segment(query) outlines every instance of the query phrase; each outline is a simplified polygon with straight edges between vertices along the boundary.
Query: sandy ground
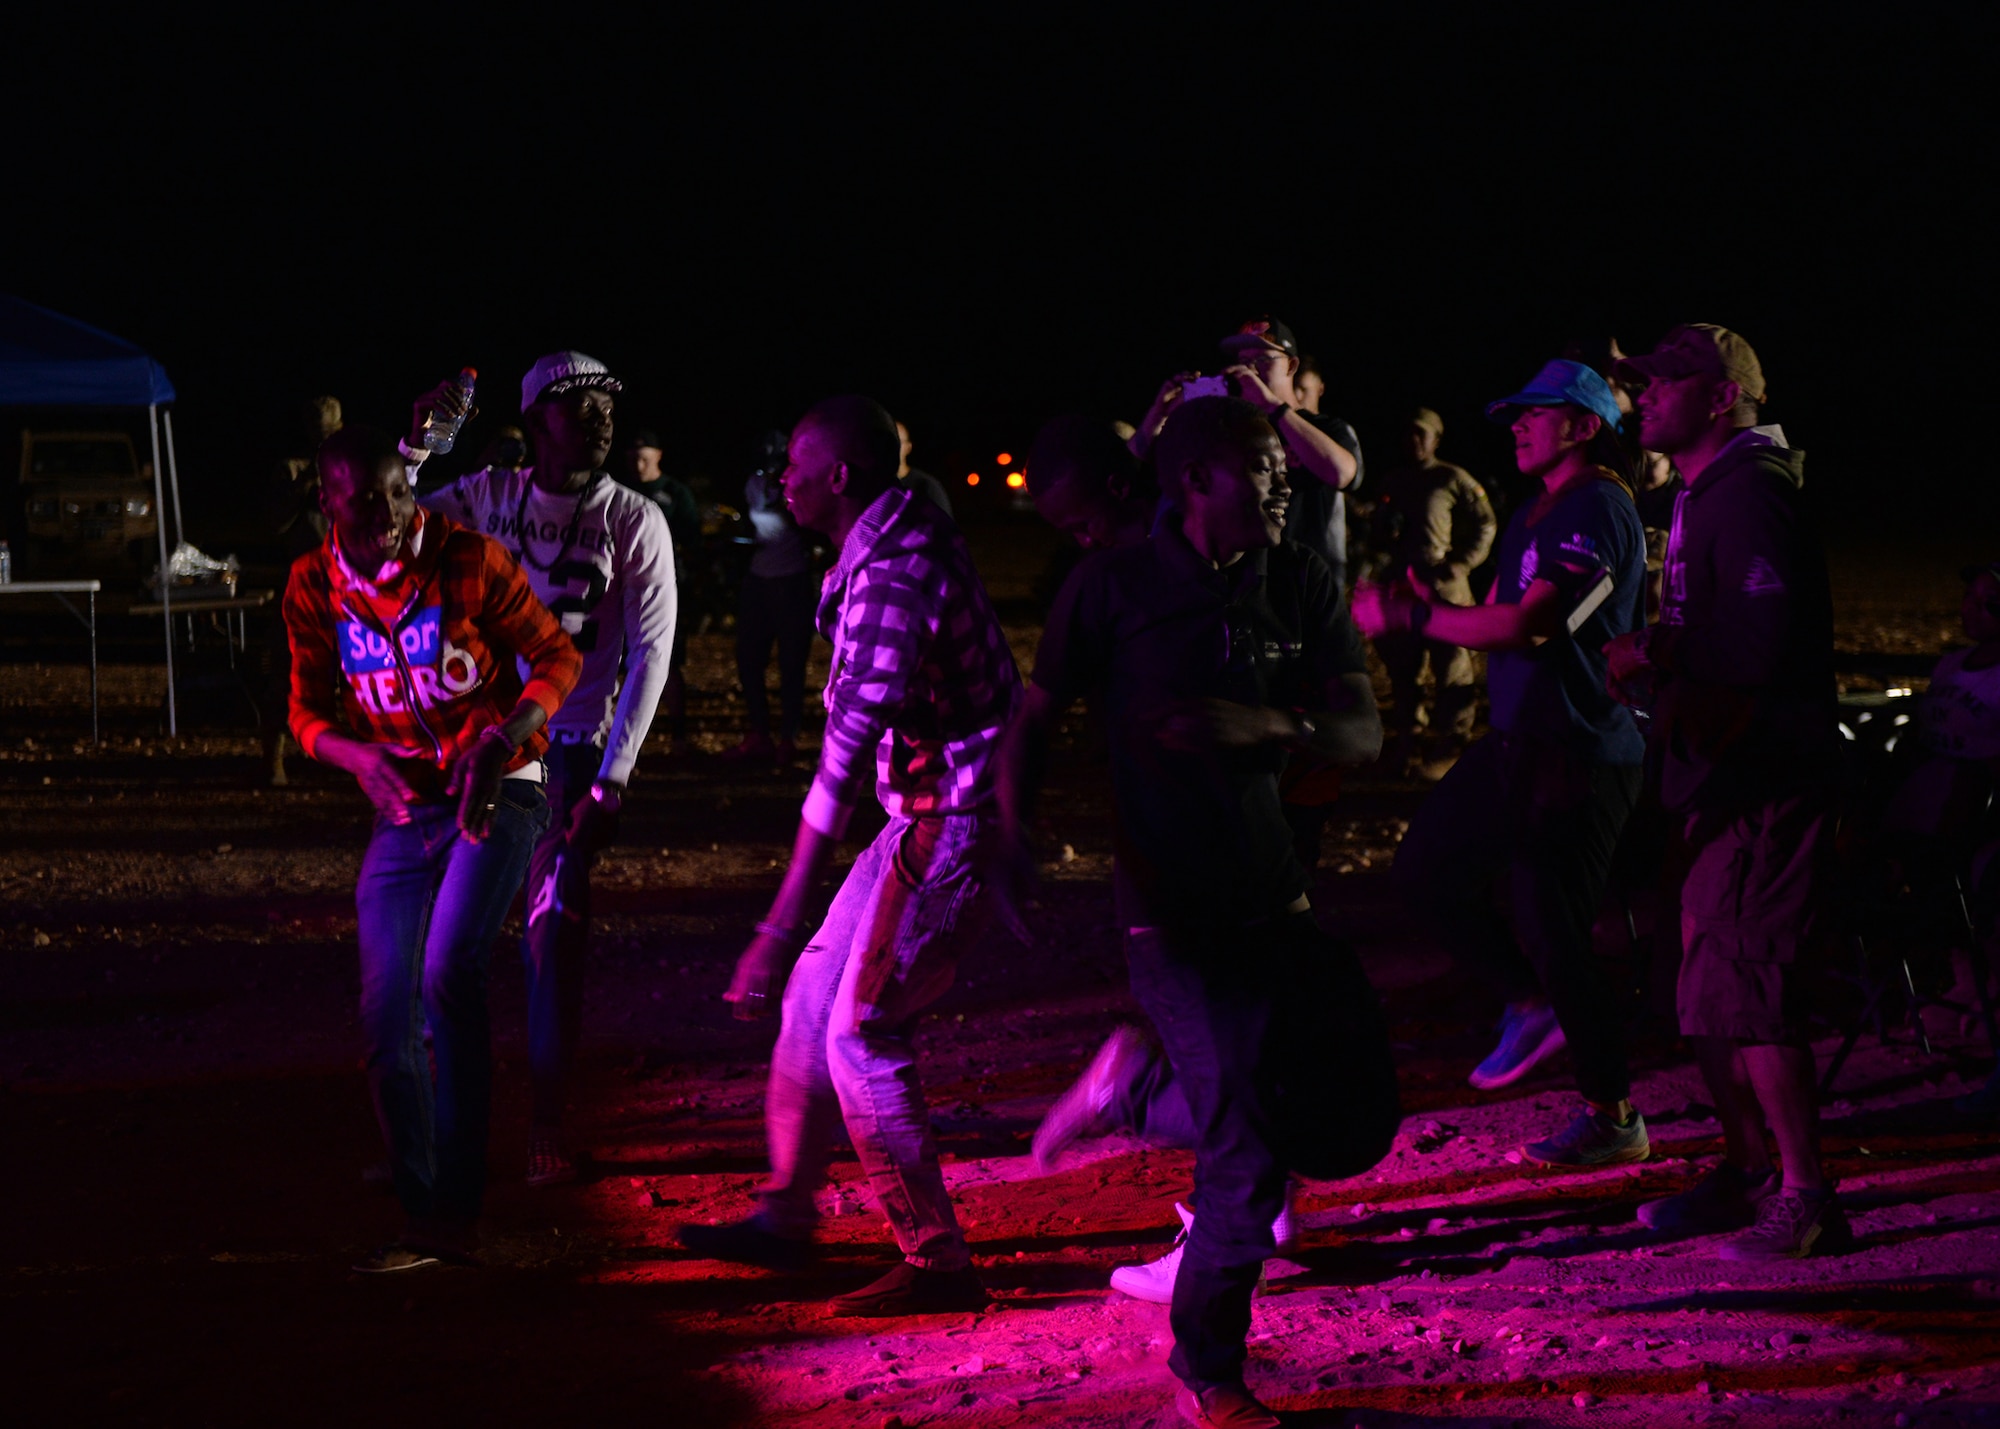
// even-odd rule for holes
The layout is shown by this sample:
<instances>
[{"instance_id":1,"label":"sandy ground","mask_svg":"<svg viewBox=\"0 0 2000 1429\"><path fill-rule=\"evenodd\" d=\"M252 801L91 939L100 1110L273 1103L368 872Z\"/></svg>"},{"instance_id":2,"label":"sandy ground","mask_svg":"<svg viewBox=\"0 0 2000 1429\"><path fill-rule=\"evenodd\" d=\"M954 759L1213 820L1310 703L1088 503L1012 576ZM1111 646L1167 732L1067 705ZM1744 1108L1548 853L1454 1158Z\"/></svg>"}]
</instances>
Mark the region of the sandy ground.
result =
<instances>
[{"instance_id":1,"label":"sandy ground","mask_svg":"<svg viewBox=\"0 0 2000 1429\"><path fill-rule=\"evenodd\" d=\"M1108 1270L1164 1252L1189 1185L1190 1158L1109 1140L1041 1179L1022 1156L1035 1121L1117 1019L1134 1016L1109 918L1107 804L1091 759L1072 753L1044 805L1045 877L1029 946L992 934L918 1033L945 1165L993 1304L983 1313L890 1323L832 1320L823 1301L878 1274L895 1255L847 1149L824 1198L827 1255L795 1278L717 1266L678 1249L675 1226L742 1215L764 1166L760 1104L773 1028L731 1022L717 997L777 878L806 773L732 770L655 746L642 763L623 843L601 864L597 952L572 1123L591 1170L580 1185L526 1189L522 998L509 925L492 976L499 1078L484 1266L382 1279L350 1274L349 1259L395 1232L394 1206L360 1181L380 1151L355 1060L352 880L367 829L365 804L342 780L294 761L290 788L262 788L254 739L224 732L163 741L152 724L157 672L110 671L105 748L82 741L75 669L1 668L0 1103L7 1156L0 1234L0 1331L8 1348L10 1417L21 1423L351 1422L386 1411L410 1422L1131 1426L1172 1424L1166 1310L1109 1292ZM1514 1149L1569 1114L1565 1067L1500 1094L1471 1092L1464 1073L1488 1048L1493 1007L1406 929L1383 877L1418 788L1359 780L1340 806L1315 904L1358 939L1395 1024L1408 1119L1391 1158L1362 1178L1301 1186L1302 1243L1256 1301L1250 1380L1294 1424L2000 1423L2000 1134L1958 1118L1950 1103L1991 1064L1973 1029L1939 1021L1934 1054L1865 1036L1827 1111L1828 1150L1861 1239L1853 1256L1760 1270L1719 1262L1711 1242L1657 1243L1633 1219L1638 1203L1686 1185L1716 1151L1717 1129L1686 1056L1654 1019L1638 1035L1638 1102L1651 1124L1656 1159L1637 1169L1565 1176L1522 1165ZM1933 650L1950 626L1955 585L1926 575L1842 608L1854 648ZM725 636L696 642L699 744L722 748L737 718Z\"/></svg>"}]
</instances>

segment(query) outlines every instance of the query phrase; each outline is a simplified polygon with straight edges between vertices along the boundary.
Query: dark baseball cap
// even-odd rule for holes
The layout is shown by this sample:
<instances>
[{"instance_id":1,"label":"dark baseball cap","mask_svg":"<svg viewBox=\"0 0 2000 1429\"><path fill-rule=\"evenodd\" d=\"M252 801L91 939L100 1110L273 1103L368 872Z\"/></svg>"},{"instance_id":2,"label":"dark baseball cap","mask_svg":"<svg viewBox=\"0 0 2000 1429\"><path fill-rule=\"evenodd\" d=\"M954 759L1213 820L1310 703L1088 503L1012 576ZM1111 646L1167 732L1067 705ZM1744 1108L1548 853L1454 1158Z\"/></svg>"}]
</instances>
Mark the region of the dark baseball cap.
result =
<instances>
[{"instance_id":1,"label":"dark baseball cap","mask_svg":"<svg viewBox=\"0 0 2000 1429\"><path fill-rule=\"evenodd\" d=\"M1609 428L1618 429L1623 415L1608 383L1598 372L1582 362L1561 358L1550 361L1522 390L1488 404L1486 411L1490 419L1505 422L1515 421L1513 413L1521 407L1571 405L1598 415Z\"/></svg>"},{"instance_id":2,"label":"dark baseball cap","mask_svg":"<svg viewBox=\"0 0 2000 1429\"><path fill-rule=\"evenodd\" d=\"M1265 315L1243 323L1236 332L1222 339L1220 346L1225 353L1234 356L1247 349L1262 347L1273 348L1293 357L1299 356L1299 346L1290 328L1282 322Z\"/></svg>"},{"instance_id":3,"label":"dark baseball cap","mask_svg":"<svg viewBox=\"0 0 2000 1429\"><path fill-rule=\"evenodd\" d=\"M1670 330L1650 354L1622 359L1614 365L1612 375L1621 381L1639 387L1656 378L1669 380L1701 373L1737 383L1744 396L1761 405L1768 397L1760 360L1746 340L1729 329L1714 324L1683 324Z\"/></svg>"}]
</instances>

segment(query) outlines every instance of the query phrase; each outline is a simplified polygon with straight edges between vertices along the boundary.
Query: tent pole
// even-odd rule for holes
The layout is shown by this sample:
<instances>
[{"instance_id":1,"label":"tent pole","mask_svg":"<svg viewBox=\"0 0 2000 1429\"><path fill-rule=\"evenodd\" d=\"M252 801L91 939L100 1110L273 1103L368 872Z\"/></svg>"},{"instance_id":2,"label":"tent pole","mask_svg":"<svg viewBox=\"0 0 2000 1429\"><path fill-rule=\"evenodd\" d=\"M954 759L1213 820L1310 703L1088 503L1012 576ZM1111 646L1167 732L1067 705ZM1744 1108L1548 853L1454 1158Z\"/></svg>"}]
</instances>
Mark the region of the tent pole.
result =
<instances>
[{"instance_id":1,"label":"tent pole","mask_svg":"<svg viewBox=\"0 0 2000 1429\"><path fill-rule=\"evenodd\" d=\"M171 574L168 553L164 497L161 466L159 409L157 403L148 406L155 493L156 528L160 559L160 600L165 638L169 735L178 736L174 670L174 633L170 608Z\"/></svg>"},{"instance_id":2,"label":"tent pole","mask_svg":"<svg viewBox=\"0 0 2000 1429\"><path fill-rule=\"evenodd\" d=\"M171 408L161 412L165 440L168 476L173 505L176 546L186 541L178 479L174 437L171 420Z\"/></svg>"}]
</instances>

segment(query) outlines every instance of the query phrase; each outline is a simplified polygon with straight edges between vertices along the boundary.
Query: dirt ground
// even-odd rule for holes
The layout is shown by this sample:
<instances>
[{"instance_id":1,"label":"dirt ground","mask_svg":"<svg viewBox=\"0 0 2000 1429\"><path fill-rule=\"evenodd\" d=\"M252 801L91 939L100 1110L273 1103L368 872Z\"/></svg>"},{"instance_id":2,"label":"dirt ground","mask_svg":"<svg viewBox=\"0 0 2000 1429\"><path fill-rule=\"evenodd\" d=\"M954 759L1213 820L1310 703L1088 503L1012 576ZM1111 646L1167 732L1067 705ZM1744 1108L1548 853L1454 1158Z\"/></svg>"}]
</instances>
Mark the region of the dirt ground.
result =
<instances>
[{"instance_id":1,"label":"dirt ground","mask_svg":"<svg viewBox=\"0 0 2000 1429\"><path fill-rule=\"evenodd\" d=\"M919 1031L923 1072L953 1189L993 1303L982 1313L896 1322L835 1321L823 1304L894 1260L848 1149L825 1195L827 1254L811 1272L785 1277L697 1260L676 1246L675 1226L743 1215L763 1169L762 1088L774 1027L731 1022L718 995L778 877L808 771L732 771L712 759L738 727L728 635L694 643L698 752L672 757L657 738L640 765L622 842L599 866L597 940L572 1125L591 1165L581 1184L534 1192L523 1184L527 1100L517 920L499 942L492 977L499 1073L484 1264L374 1279L346 1267L398 1227L392 1201L365 1190L360 1171L381 1154L356 1062L352 884L369 820L349 782L294 758L289 788L265 788L253 736L157 734L158 670L119 666L106 672L106 744L90 747L76 667L0 666L0 1146L0 1315L11 1423L582 1422L682 1425L1171 1425L1167 1311L1108 1291L1109 1269L1162 1253L1189 1185L1189 1157L1107 1140L1041 1179L1022 1155L1037 1119L1118 1018L1135 1017L1110 919L1108 806L1099 768L1082 752L1060 761L1042 815L1048 860L1030 947L992 933ZM1656 1158L1641 1167L1567 1176L1523 1165L1514 1149L1569 1113L1566 1069L1493 1095L1466 1087L1497 1010L1405 926L1384 875L1421 788L1357 778L1338 807L1315 905L1358 940L1395 1024L1407 1119L1392 1157L1364 1177L1302 1186L1303 1245L1256 1301L1250 1381L1292 1424L1943 1424L2000 1423L2000 1133L1958 1117L1951 1099L1984 1077L1991 1057L1970 1023L1934 1021L1935 1052L1864 1036L1826 1112L1827 1147L1860 1236L1853 1256L1766 1269L1723 1264L1709 1242L1656 1243L1633 1220L1638 1203L1687 1185L1719 1143L1697 1074L1656 1017L1639 1033L1637 1101L1651 1125ZM1955 632L1955 553L1888 567L1871 549L1839 566L1844 647L1934 653ZM1004 608L1018 611L1037 546L979 552ZM1603 950L1628 960L1650 942L1642 904L1637 948L1613 925ZM1012 629L1025 661L1036 631Z\"/></svg>"}]
</instances>

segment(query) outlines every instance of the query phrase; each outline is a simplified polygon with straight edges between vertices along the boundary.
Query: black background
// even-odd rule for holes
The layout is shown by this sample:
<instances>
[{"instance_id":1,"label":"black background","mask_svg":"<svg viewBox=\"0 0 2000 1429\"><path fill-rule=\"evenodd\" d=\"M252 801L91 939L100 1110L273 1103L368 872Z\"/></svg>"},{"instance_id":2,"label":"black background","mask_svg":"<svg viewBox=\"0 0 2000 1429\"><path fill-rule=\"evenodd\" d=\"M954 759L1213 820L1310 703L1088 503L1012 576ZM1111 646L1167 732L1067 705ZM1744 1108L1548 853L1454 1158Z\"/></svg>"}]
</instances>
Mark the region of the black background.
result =
<instances>
[{"instance_id":1,"label":"black background","mask_svg":"<svg viewBox=\"0 0 2000 1429\"><path fill-rule=\"evenodd\" d=\"M1446 414L1446 449L1492 482L1509 467L1507 446L1477 415L1571 337L1609 332L1641 350L1676 320L1719 321L1748 335L1764 359L1774 405L1836 509L1871 520L1954 521L1985 504L1993 305L1991 24L1976 7L1393 7L849 10L738 5L629 21L589 6L502 13L474 7L147 22L71 5L13 19L0 98L9 137L0 287L139 342L163 362L180 391L181 470L192 508L219 520L283 451L301 398L331 391L354 419L400 427L412 394L471 362L485 373L483 428L514 408L519 374L539 352L572 345L603 358L628 381L620 418L662 431L671 470L735 479L751 434L835 390L875 393L917 431L919 463L956 482L1066 408L1136 418L1165 373L1215 362L1215 338L1265 310L1287 319L1333 381L1327 409L1351 416L1380 463L1417 402Z\"/></svg>"}]
</instances>

